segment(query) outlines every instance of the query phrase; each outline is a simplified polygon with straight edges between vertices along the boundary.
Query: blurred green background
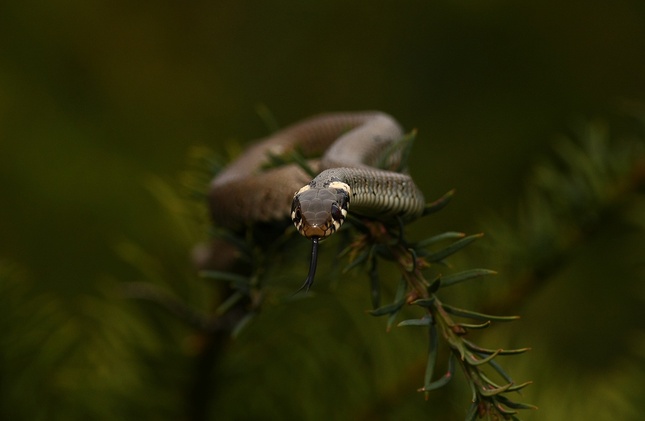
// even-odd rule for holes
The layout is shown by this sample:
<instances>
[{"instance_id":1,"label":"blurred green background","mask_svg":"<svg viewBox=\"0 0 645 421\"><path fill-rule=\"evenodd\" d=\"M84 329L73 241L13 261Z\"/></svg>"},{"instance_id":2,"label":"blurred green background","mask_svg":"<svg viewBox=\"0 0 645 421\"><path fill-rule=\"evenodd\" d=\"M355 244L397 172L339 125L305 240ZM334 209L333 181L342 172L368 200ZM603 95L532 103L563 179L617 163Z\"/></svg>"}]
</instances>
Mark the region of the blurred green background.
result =
<instances>
[{"instance_id":1,"label":"blurred green background","mask_svg":"<svg viewBox=\"0 0 645 421\"><path fill-rule=\"evenodd\" d=\"M418 236L450 230L477 232L495 226L488 220L515 214L532 167L573 124L586 118L611 118L618 103L645 101L645 3L639 0L594 2L429 1L179 2L28 1L0 3L0 276L2 284L2 419L187 419L187 394L194 377L194 332L153 304L123 299L116 291L122 282L145 281L163 286L200 309L209 309L209 285L195 275L190 259L191 248L208 235L202 204L186 198L182 186L196 148L207 147L223 156L237 145L265 135L268 130L257 110L268 110L281 126L322 111L377 109L393 114L407 129L419 129L411 171L429 199L456 187L458 195L447 209L418 225ZM234 343L212 373L217 387L211 391L210 419L462 419L468 404L468 388L461 378L426 402L415 390L422 385L427 339L417 331L401 329L385 334L384 321L365 314L370 298L362 277L332 286L319 279L315 298L268 306ZM522 315L522 321L488 331L481 339L488 346L532 346L532 353L504 361L518 381L535 380L520 399L540 406L540 411L523 414L523 419L642 419L645 373L643 196L626 196L591 233L567 252L563 266L508 310ZM505 265L486 237L462 262L476 266ZM462 299L478 309L477 294L465 288L450 293L456 304ZM307 267L305 260L296 279L286 279L282 295L298 286ZM484 304L495 311L495 279Z\"/></svg>"}]
</instances>

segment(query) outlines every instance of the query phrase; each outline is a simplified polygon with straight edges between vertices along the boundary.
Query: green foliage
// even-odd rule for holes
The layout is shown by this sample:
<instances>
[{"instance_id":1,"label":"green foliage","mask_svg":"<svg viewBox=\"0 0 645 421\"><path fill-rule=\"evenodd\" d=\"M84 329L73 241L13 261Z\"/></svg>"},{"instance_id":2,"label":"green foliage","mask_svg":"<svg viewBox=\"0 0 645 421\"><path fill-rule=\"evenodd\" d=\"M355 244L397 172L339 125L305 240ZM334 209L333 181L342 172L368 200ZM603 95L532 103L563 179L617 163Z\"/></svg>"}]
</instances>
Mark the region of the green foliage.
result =
<instances>
[{"instance_id":1,"label":"green foliage","mask_svg":"<svg viewBox=\"0 0 645 421\"><path fill-rule=\"evenodd\" d=\"M436 239L454 237L453 233L443 234L420 241L423 246L408 245L402 233L384 226L380 223L366 222L371 230L351 245L353 255L363 262L362 254L370 254L372 260L380 257L396 263L404 281L400 285L393 303L374 309L371 314L377 316L388 315L388 330L405 304L409 304L420 307L425 315L418 319L404 320L398 326L425 326L428 331L430 345L428 353L424 386L418 390L425 393L427 400L430 392L446 385L453 378L456 359L467 378L472 392L471 407L467 419L473 419L477 416L510 419L514 419L517 409L528 409L534 406L512 402L504 393L518 391L530 383L516 385L510 377L493 359L499 355L510 355L524 352L529 349L507 350L499 349L493 350L482 348L465 339L469 330L486 328L494 321L509 321L517 318L493 316L456 308L442 303L436 294L443 287L495 272L484 269L467 270L443 277L439 272L432 281L426 280L424 273L431 272L436 264L443 264L445 259L478 239L482 235L457 235L457 240L434 251L428 251L425 246L438 243ZM434 375L439 346L439 332L452 354L449 358L449 368L445 375L434 381ZM508 383L499 386L481 368L488 364ZM477 325L455 322L453 316L475 319L485 322ZM451 194L433 204L430 208L444 207Z\"/></svg>"},{"instance_id":2,"label":"green foliage","mask_svg":"<svg viewBox=\"0 0 645 421\"><path fill-rule=\"evenodd\" d=\"M27 273L6 262L0 262L0 297L3 310L1 345L3 349L1 395L2 419L23 419L26 413L32 420L61 420L80 419L109 420L145 416L144 405L156 405L159 412L168 411L172 414L179 402L171 395L167 395L163 403L147 397L146 390L152 378L144 363L145 357L160 353L162 342L141 318L109 289L95 296L79 295L72 300L59 294L37 290Z\"/></svg>"},{"instance_id":3,"label":"green foliage","mask_svg":"<svg viewBox=\"0 0 645 421\"><path fill-rule=\"evenodd\" d=\"M528 324L528 332L514 332L520 338L530 336L537 353L534 364L549 367L546 371L530 370L536 383L562 383L562 388L544 387L527 394L533 402L542 402L539 413L548 419L638 419L643 407L630 398L624 383L636 384L645 380L643 351L639 341L627 338L642 337L645 327L642 316L643 251L645 246L645 213L642 206L645 181L645 143L643 114L641 110L632 117L621 115L611 118L577 122L570 134L556 139L551 157L541 159L530 173L517 216L489 221L490 241L486 250L502 273L509 273L495 287L480 291L480 296L489 308L505 311L524 307L523 321ZM561 400L576 401L574 405L551 405ZM528 371L514 366L516 371Z\"/></svg>"},{"instance_id":4,"label":"green foliage","mask_svg":"<svg viewBox=\"0 0 645 421\"><path fill-rule=\"evenodd\" d=\"M527 198L518 219L509 218L487 229L487 238L450 231L409 242L398 224L353 220L353 228L325 244L319 279L312 294L292 296L307 266L303 240L288 229L271 238L281 238L270 248L257 242L266 240L256 232L233 238L248 265L243 273L207 270L198 277L129 241L120 241L116 252L137 269L140 282L123 285L109 277L81 294L72 295L38 285L30 272L5 261L1 266L2 328L2 418L79 419L199 418L193 409L202 405L201 418L239 419L263 416L310 419L368 417L408 414L474 419L480 416L517 417L515 412L532 406L515 401L538 403L541 410L520 412L523 419L588 417L637 419L643 408L638 406L644 365L642 318L632 318L642 307L643 208L642 136L611 137L604 124L592 123L580 132L589 136L568 139L556 157L539 164L527 187ZM213 162L202 148L190 156L192 170L180 176L189 193L158 178L148 178L146 184L165 211L165 228L186 248L206 229L203 197L195 193L208 181ZM495 247L484 250L500 273L485 269L464 269L473 244ZM384 316L386 322L373 324L362 310L371 303L371 315ZM429 215L447 205L452 193L431 205ZM497 316L521 308L522 322L507 324L516 317ZM431 403L406 397L417 387ZM589 397L584 404L568 391L572 389ZM153 301L157 306L125 299L123 295ZM534 379L531 389L514 379ZM223 331L236 341L214 338ZM525 344L534 348L528 355L510 357L526 351ZM557 403L565 396L571 404L563 407ZM459 268L448 266L448 260L457 260ZM495 282L478 282L494 275ZM344 258L332 260L335 250Z\"/></svg>"},{"instance_id":5,"label":"green foliage","mask_svg":"<svg viewBox=\"0 0 645 421\"><path fill-rule=\"evenodd\" d=\"M538 287L565 264L575 248L594 236L594 232L601 226L620 217L622 210L638 202L645 180L645 142L637 119L623 116L615 122L617 134L612 136L608 120L578 121L570 136L560 135L554 143L553 155L537 162L527 181L527 187L519 206L517 218L494 219L488 222L492 240L491 244L498 252L497 264L518 275L513 287L523 295Z\"/></svg>"},{"instance_id":6,"label":"green foliage","mask_svg":"<svg viewBox=\"0 0 645 421\"><path fill-rule=\"evenodd\" d=\"M387 225L382 222L353 218L353 234L339 239L345 249L339 254L349 260L342 274L358 269L369 279L369 293L373 307L369 314L387 317L387 331L393 326L421 326L428 334L429 346L425 359L425 374L417 373L424 381L420 390L428 397L438 389L448 385L459 366L470 388L472 403L465 419L487 418L517 419L518 411L536 407L513 400L510 395L526 387L531 382L516 383L498 361L501 357L524 353L528 348L507 349L482 347L465 337L469 333L487 328L495 322L513 321L518 317L491 315L446 304L437 296L444 288L497 273L488 269L446 270L446 260L481 237L449 231L409 244L400 224ZM522 211L517 230L509 224L493 231L497 239L502 232L516 236L499 243L501 254L514 264L508 272L521 275L512 287L527 288L539 278L543 283L550 276L546 269L556 270L553 261L562 261L584 232L590 232L615 205L640 188L642 181L639 177L642 159L641 140L614 143L599 126L591 125L581 143L570 142L558 148L561 163L556 167L550 161L538 166L527 193L530 211ZM203 315L215 322L241 303L243 310L226 329L237 335L251 318L267 305L291 306L293 302L284 298L290 289L284 287L285 269L303 262L303 256L294 251L302 239L293 236L289 229L268 246L257 232L241 237L228 233L219 233L236 246L248 265L244 275L219 271L204 271L204 277L231 286L233 293L225 294L213 315ZM451 192L429 206L426 213L431 214L444 208L452 196ZM447 371L438 378L435 373L442 354L442 343L447 352ZM423 314L395 323L403 313L416 306ZM387 273L384 283L380 261L394 263L394 270ZM383 288L392 294L392 301L384 305L380 304ZM499 295L497 308L510 308ZM481 304L490 306L496 301L488 298ZM524 258L517 257L516 250L522 250Z\"/></svg>"},{"instance_id":7,"label":"green foliage","mask_svg":"<svg viewBox=\"0 0 645 421\"><path fill-rule=\"evenodd\" d=\"M482 348L465 339L469 330L486 328L494 321L511 321L517 317L491 316L443 304L436 294L441 288L496 273L486 269L472 269L443 276L436 268L446 266L446 259L481 238L480 234L467 236L461 233L449 232L433 236L415 243L408 243L402 221L384 221L354 217L350 221L355 230L345 229L340 241L344 250L339 254L350 260L343 273L359 267L368 275L374 316L388 316L387 327L388 332L405 306L415 306L422 310L423 317L400 322L399 326L414 325L426 326L430 340L424 386L418 390L423 391L428 399L431 392L447 384L453 377L456 359L467 379L472 393L468 420L478 416L488 416L515 419L516 409L535 408L531 405L516 403L504 394L518 391L530 383L516 384L494 359L498 356L522 353L528 349L511 350ZM220 265L206 261L205 265L215 264L216 269L201 272L205 279L219 283L220 301L214 304L215 311L211 314L199 315L181 302L156 291L151 287L130 289L131 295L156 301L193 326L204 332L215 351L204 351L220 353L225 344L225 336L236 336L263 307L275 275L286 266L297 266L299 260L291 258L304 240L298 236L294 237L292 228L268 235L263 231L275 232L274 228L259 226L250 228L241 234L224 229L217 230L210 252L214 259L233 250L234 260L221 266L226 269L237 267L237 262L243 262L243 268L231 272L220 270ZM400 281L392 303L380 306L382 284L377 268L379 260L394 263ZM451 352L448 372L436 381L433 376L439 348L439 336ZM427 206L424 215L430 215L444 208L453 196L452 191ZM388 153L408 155L415 134L407 137ZM507 382L501 385L496 384L482 368L487 365ZM473 324L453 321L455 316L480 320L485 323ZM282 157L273 157L274 165L283 164ZM195 407L205 407L205 402L192 402ZM435 273L432 282L425 278L428 273ZM296 156L290 156L298 162L305 162ZM445 240L455 240L444 245Z\"/></svg>"},{"instance_id":8,"label":"green foliage","mask_svg":"<svg viewBox=\"0 0 645 421\"><path fill-rule=\"evenodd\" d=\"M374 301L395 302L400 273L388 262L343 273L346 260L335 264L341 238L323 244L314 298L291 295L304 278L308 247L293 249L294 266L284 261L266 280L262 309L227 347L210 373L197 364L205 346L203 331L147 301L123 299L123 283L133 282L141 295L152 294L207 325L223 297L214 281L196 276L189 254L207 232L203 199L187 200L182 184L202 191L213 171L176 177L189 144L207 144L231 158L244 149L243 143L279 126L264 109L264 123L248 115L259 100L269 104L283 122L326 110L375 108L390 112L420 133L410 165L416 181L430 197L455 187L459 195L447 210L410 227L410 241L445 231L486 232L486 236L450 257L441 280L468 268L494 268L499 274L440 289L441 302L489 315L519 314L522 322L493 323L485 330L470 329L467 339L487 349L533 347L520 357L495 357L515 379L535 381L515 399L539 405L539 411L520 411L525 420L641 420L645 411L644 269L645 229L642 165L636 164L604 195L606 203L580 200L584 183L567 180L573 174L557 153L545 158L549 140L571 114L606 116L616 98L645 99L643 64L645 13L643 0L612 2L432 2L421 0L406 2L242 2L0 2L2 57L0 64L0 222L1 300L0 420L65 419L188 419L189 393L203 376L215 379L208 392L210 419L464 420L470 389L455 359L455 377L423 402L415 391L424 382L426 327L394 328L400 320L423 320L420 306L404 305L388 334L382 333L387 320L364 315ZM623 127L612 118L581 122L565 136L580 154L585 132L607 128L609 153L621 145L643 143L643 130ZM557 177L535 197L533 166L556 169ZM440 346L433 381L448 371L448 350ZM374 290L368 272L382 280L380 290ZM454 316L459 323L483 324ZM579 203L563 214L569 200Z\"/></svg>"}]
</instances>

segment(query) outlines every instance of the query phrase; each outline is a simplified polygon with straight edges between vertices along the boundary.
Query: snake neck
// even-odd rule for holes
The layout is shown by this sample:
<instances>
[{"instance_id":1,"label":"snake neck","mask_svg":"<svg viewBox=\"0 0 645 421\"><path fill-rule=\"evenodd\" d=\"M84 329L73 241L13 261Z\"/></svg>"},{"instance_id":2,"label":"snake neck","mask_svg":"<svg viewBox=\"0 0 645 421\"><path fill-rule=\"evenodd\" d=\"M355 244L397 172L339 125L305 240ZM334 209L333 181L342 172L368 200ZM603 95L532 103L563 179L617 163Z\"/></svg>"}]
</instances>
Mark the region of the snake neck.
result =
<instances>
[{"instance_id":1,"label":"snake neck","mask_svg":"<svg viewBox=\"0 0 645 421\"><path fill-rule=\"evenodd\" d=\"M411 220L420 216L425 206L425 199L408 174L404 174L364 167L362 168L334 168L323 171L308 184L303 187L294 195L291 216L295 226L301 234L308 238L315 236L325 238L338 230L346 218L350 203L353 212L359 215L383 219L400 218L404 220Z\"/></svg>"}]
</instances>

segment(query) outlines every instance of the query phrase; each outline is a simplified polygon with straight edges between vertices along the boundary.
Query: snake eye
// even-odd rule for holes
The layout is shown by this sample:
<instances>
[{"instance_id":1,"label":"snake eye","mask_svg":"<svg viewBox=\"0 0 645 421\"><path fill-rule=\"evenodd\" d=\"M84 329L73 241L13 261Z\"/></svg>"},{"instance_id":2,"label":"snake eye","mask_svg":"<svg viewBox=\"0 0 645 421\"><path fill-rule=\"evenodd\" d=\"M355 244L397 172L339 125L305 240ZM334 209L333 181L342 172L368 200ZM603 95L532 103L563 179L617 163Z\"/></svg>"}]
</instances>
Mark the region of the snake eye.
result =
<instances>
[{"instance_id":1,"label":"snake eye","mask_svg":"<svg viewBox=\"0 0 645 421\"><path fill-rule=\"evenodd\" d=\"M342 221L344 218L342 213L341 210L336 203L333 203L331 207L331 215L334 221Z\"/></svg>"},{"instance_id":2,"label":"snake eye","mask_svg":"<svg viewBox=\"0 0 645 421\"><path fill-rule=\"evenodd\" d=\"M301 212L300 206L297 206L292 212L292 220L297 223L300 222L302 217Z\"/></svg>"},{"instance_id":3,"label":"snake eye","mask_svg":"<svg viewBox=\"0 0 645 421\"><path fill-rule=\"evenodd\" d=\"M300 202L296 196L293 200L291 210L291 218L294 223L298 223L300 222L302 217L301 210Z\"/></svg>"}]
</instances>

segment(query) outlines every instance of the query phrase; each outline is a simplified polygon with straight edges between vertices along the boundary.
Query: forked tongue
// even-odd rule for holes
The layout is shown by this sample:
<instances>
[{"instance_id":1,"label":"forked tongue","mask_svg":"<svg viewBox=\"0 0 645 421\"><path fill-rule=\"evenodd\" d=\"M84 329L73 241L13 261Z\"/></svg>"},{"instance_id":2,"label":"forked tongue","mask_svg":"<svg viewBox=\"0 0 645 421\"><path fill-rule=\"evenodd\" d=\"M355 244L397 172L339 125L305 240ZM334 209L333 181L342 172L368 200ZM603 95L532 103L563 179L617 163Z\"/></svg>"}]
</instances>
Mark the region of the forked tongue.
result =
<instances>
[{"instance_id":1,"label":"forked tongue","mask_svg":"<svg viewBox=\"0 0 645 421\"><path fill-rule=\"evenodd\" d=\"M313 284L317 265L319 239L320 237L312 237L312 245L311 258L310 263L309 272L305 281L301 287L296 291L296 294L304 290L308 292L310 288Z\"/></svg>"}]
</instances>

